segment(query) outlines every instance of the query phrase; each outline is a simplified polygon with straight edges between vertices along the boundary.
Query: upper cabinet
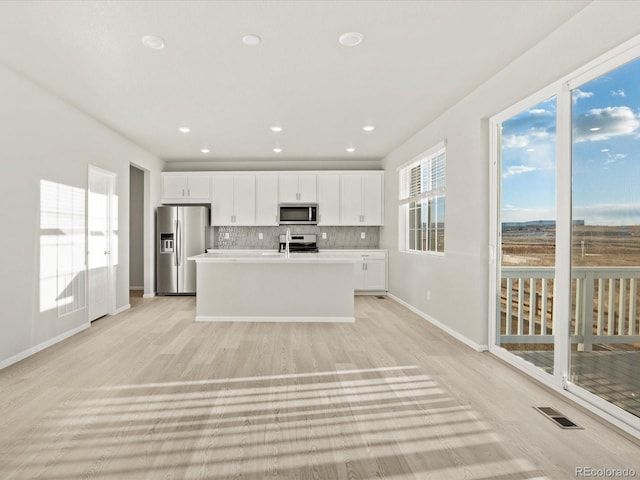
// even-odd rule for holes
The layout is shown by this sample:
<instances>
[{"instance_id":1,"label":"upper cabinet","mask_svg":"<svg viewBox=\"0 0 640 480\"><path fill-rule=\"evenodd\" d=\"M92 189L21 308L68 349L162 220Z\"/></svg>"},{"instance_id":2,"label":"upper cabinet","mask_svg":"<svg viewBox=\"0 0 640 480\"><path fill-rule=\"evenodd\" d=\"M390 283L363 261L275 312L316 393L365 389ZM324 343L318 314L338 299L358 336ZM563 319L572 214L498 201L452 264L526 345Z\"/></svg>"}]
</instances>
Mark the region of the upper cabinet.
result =
<instances>
[{"instance_id":1,"label":"upper cabinet","mask_svg":"<svg viewBox=\"0 0 640 480\"><path fill-rule=\"evenodd\" d=\"M279 191L279 203L317 203L317 194L316 190L317 174L312 174L282 173L278 175Z\"/></svg>"},{"instance_id":2,"label":"upper cabinet","mask_svg":"<svg viewBox=\"0 0 640 480\"><path fill-rule=\"evenodd\" d=\"M162 186L161 203L209 203L211 200L211 190L210 186L211 178L210 174L204 172L200 173L166 172L161 173L162 181Z\"/></svg>"},{"instance_id":3,"label":"upper cabinet","mask_svg":"<svg viewBox=\"0 0 640 480\"><path fill-rule=\"evenodd\" d=\"M318 224L322 226L336 226L340 225L340 174L333 172L331 173L324 173L318 174L318 206L319 220Z\"/></svg>"},{"instance_id":4,"label":"upper cabinet","mask_svg":"<svg viewBox=\"0 0 640 480\"><path fill-rule=\"evenodd\" d=\"M360 226L367 225L374 226L379 225L383 225L383 201L384 175L382 171L376 172L350 172L341 174L341 196L340 201L341 225L356 225Z\"/></svg>"},{"instance_id":5,"label":"upper cabinet","mask_svg":"<svg viewBox=\"0 0 640 480\"><path fill-rule=\"evenodd\" d=\"M212 174L212 183L213 187L211 205L211 226L250 226L256 224L256 177L252 174L224 174Z\"/></svg>"},{"instance_id":6,"label":"upper cabinet","mask_svg":"<svg viewBox=\"0 0 640 480\"><path fill-rule=\"evenodd\" d=\"M278 226L278 204L283 203L318 203L319 226L374 226L383 225L384 183L384 171L329 171L301 172L294 171L254 172L162 172L162 203L175 204L211 204L211 226Z\"/></svg>"},{"instance_id":7,"label":"upper cabinet","mask_svg":"<svg viewBox=\"0 0 640 480\"><path fill-rule=\"evenodd\" d=\"M278 225L278 174L261 173L256 175L256 225L263 226L274 226Z\"/></svg>"}]
</instances>

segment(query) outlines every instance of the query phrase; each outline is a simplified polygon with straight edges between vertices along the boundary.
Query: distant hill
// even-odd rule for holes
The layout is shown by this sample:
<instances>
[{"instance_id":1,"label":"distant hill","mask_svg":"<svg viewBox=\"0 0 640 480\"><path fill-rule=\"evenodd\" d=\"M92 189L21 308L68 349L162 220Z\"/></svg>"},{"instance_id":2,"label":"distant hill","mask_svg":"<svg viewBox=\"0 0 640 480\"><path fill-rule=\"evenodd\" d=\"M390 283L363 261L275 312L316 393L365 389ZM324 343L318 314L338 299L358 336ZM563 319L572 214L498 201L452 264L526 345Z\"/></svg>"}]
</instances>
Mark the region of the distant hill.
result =
<instances>
[{"instance_id":1,"label":"distant hill","mask_svg":"<svg viewBox=\"0 0 640 480\"><path fill-rule=\"evenodd\" d=\"M502 222L502 229L509 228L519 228L523 229L528 228L553 228L557 225L555 220L535 220L537 221L519 222ZM573 226L585 226L585 221L583 220L573 220Z\"/></svg>"}]
</instances>

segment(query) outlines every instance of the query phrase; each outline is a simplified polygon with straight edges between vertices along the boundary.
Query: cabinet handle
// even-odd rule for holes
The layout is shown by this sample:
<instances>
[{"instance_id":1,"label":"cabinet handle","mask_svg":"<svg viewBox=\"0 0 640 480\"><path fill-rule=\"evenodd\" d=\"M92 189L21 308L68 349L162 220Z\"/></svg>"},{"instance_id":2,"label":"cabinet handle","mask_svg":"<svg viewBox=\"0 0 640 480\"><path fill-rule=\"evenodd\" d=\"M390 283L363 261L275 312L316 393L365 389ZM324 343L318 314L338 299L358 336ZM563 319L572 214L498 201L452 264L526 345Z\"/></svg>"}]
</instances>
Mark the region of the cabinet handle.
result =
<instances>
[{"instance_id":1,"label":"cabinet handle","mask_svg":"<svg viewBox=\"0 0 640 480\"><path fill-rule=\"evenodd\" d=\"M191 197L190 196L190 189L191 188L187 189L187 196Z\"/></svg>"},{"instance_id":2,"label":"cabinet handle","mask_svg":"<svg viewBox=\"0 0 640 480\"><path fill-rule=\"evenodd\" d=\"M182 189L182 195L184 198L185 194L185 189Z\"/></svg>"}]
</instances>

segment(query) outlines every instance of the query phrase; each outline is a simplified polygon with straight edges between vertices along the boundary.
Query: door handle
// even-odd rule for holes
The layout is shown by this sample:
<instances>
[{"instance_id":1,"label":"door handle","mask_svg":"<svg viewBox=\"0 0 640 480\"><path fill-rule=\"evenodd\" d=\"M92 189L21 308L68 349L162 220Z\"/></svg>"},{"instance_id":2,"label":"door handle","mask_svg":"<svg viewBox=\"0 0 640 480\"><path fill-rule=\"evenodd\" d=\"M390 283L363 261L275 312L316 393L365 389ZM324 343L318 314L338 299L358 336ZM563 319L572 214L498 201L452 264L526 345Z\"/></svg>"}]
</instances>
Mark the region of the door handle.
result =
<instances>
[{"instance_id":1,"label":"door handle","mask_svg":"<svg viewBox=\"0 0 640 480\"><path fill-rule=\"evenodd\" d=\"M176 267L179 266L178 257L179 259L179 228L179 224L178 220L175 220L174 225L175 250L174 255L174 263Z\"/></svg>"}]
</instances>

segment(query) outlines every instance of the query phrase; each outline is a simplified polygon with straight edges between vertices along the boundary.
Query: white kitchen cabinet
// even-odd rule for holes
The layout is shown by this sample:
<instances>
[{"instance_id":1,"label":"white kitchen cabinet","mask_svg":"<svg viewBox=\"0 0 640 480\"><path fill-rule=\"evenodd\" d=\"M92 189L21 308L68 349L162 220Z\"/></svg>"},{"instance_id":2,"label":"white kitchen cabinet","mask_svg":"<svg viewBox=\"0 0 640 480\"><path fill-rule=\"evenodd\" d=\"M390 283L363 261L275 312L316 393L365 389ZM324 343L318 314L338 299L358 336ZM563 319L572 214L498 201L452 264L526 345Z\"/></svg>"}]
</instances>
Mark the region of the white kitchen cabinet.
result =
<instances>
[{"instance_id":1,"label":"white kitchen cabinet","mask_svg":"<svg viewBox=\"0 0 640 480\"><path fill-rule=\"evenodd\" d=\"M300 174L292 173L290 174L281 174L278 176L279 186L279 203L317 203L317 194L316 190L317 174Z\"/></svg>"},{"instance_id":2,"label":"white kitchen cabinet","mask_svg":"<svg viewBox=\"0 0 640 480\"><path fill-rule=\"evenodd\" d=\"M161 203L209 203L211 199L211 190L210 186L211 178L210 174L205 172L197 173L191 173L165 172L161 173L162 181Z\"/></svg>"},{"instance_id":3,"label":"white kitchen cabinet","mask_svg":"<svg viewBox=\"0 0 640 480\"><path fill-rule=\"evenodd\" d=\"M341 225L372 226L383 225L383 172L349 172L341 175Z\"/></svg>"},{"instance_id":4,"label":"white kitchen cabinet","mask_svg":"<svg viewBox=\"0 0 640 480\"><path fill-rule=\"evenodd\" d=\"M324 226L336 226L340 225L340 175L336 173L329 173L327 174L319 174L317 183L318 187L318 191L319 225Z\"/></svg>"},{"instance_id":5,"label":"white kitchen cabinet","mask_svg":"<svg viewBox=\"0 0 640 480\"><path fill-rule=\"evenodd\" d=\"M214 174L212 178L213 190L211 204L211 226L248 226L255 225L255 175L242 175Z\"/></svg>"},{"instance_id":6,"label":"white kitchen cabinet","mask_svg":"<svg viewBox=\"0 0 640 480\"><path fill-rule=\"evenodd\" d=\"M375 252L359 251L363 262L355 264L354 289L359 292L387 292L387 267L386 252Z\"/></svg>"},{"instance_id":7,"label":"white kitchen cabinet","mask_svg":"<svg viewBox=\"0 0 640 480\"><path fill-rule=\"evenodd\" d=\"M274 174L256 174L256 220L255 224L261 226L273 226L278 225L278 176Z\"/></svg>"}]
</instances>

